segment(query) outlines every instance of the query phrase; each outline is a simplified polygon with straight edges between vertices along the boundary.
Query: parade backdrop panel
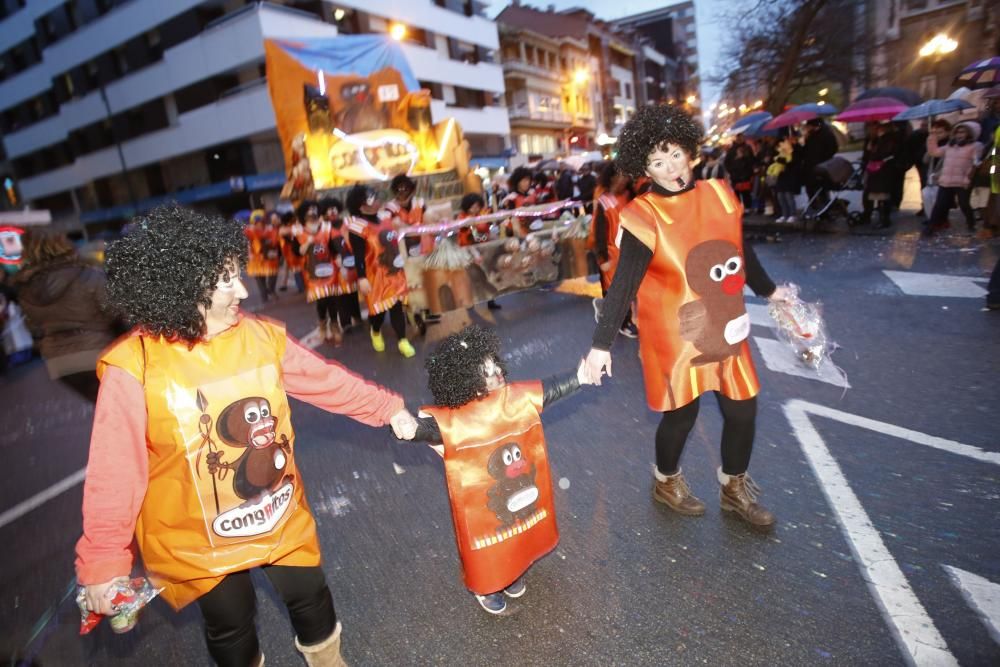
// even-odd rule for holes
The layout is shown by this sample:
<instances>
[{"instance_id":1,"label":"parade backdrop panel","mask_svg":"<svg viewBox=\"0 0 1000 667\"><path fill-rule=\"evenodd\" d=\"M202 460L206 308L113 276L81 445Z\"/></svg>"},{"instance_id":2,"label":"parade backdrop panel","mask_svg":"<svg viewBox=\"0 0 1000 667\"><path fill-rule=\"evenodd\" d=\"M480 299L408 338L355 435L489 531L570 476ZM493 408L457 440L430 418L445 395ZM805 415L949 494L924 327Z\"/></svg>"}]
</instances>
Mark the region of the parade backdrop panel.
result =
<instances>
[{"instance_id":1,"label":"parade backdrop panel","mask_svg":"<svg viewBox=\"0 0 1000 667\"><path fill-rule=\"evenodd\" d=\"M564 280L588 275L588 237L591 217L566 210L558 219L533 218L519 215L523 235L503 236L510 228L508 221L512 213L537 214L538 207L519 211L427 226L438 230L441 238L430 255L408 258L406 269L410 290L410 305L416 308L426 308L436 313L467 307L513 292L529 289ZM459 247L455 241L460 227L482 219L491 220L491 240L471 246ZM558 209L570 204L559 203L548 207ZM405 235L415 235L414 230L406 230Z\"/></svg>"},{"instance_id":2,"label":"parade backdrop panel","mask_svg":"<svg viewBox=\"0 0 1000 667\"><path fill-rule=\"evenodd\" d=\"M389 179L399 173L419 174L454 169L454 152L450 149L458 137L453 118L436 126L431 122L430 93L420 88L398 43L383 35L352 35L333 38L290 40L264 40L268 85L289 178L281 197L295 201L312 197L316 191L358 182Z\"/></svg>"}]
</instances>

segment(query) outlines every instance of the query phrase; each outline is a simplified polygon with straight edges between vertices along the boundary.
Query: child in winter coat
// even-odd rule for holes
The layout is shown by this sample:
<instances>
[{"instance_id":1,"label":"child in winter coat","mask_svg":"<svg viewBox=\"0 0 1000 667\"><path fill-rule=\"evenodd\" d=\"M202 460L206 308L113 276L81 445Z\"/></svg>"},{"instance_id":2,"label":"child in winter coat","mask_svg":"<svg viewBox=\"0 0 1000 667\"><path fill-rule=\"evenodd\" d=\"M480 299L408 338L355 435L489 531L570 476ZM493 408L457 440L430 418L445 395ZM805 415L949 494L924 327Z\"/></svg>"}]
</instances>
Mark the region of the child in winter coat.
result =
<instances>
[{"instance_id":1,"label":"child in winter coat","mask_svg":"<svg viewBox=\"0 0 1000 667\"><path fill-rule=\"evenodd\" d=\"M939 146L933 135L927 139L927 151L931 156L943 158L941 169L937 178L938 192L932 212L925 229L925 235L931 235L948 227L948 212L957 197L959 207L965 216L968 227L971 232L975 229L974 213L970 203L970 189L972 173L980 159L982 144L974 139L980 135L980 125L970 120L954 126L950 140L945 146Z\"/></svg>"},{"instance_id":2,"label":"child in winter coat","mask_svg":"<svg viewBox=\"0 0 1000 667\"><path fill-rule=\"evenodd\" d=\"M443 457L457 545L467 586L487 613L500 614L506 609L506 597L517 598L526 592L523 575L535 561L555 549L558 539L549 468L540 414L553 402L576 391L581 383L582 367L544 381L508 383L497 335L492 331L473 325L445 339L426 363L435 406L422 408L415 440L439 444L434 447Z\"/></svg>"}]
</instances>

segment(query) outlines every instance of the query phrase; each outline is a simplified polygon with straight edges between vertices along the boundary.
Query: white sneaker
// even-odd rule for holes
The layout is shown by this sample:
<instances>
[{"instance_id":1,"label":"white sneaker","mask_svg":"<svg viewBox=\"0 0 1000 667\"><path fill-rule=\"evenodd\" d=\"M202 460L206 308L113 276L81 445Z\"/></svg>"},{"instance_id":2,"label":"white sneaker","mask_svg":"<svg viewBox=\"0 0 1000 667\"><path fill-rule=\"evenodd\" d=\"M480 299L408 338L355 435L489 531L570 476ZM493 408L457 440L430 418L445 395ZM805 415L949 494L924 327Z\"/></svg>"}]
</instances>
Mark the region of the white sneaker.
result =
<instances>
[{"instance_id":1,"label":"white sneaker","mask_svg":"<svg viewBox=\"0 0 1000 667\"><path fill-rule=\"evenodd\" d=\"M777 223L782 223L786 222L786 217L782 216L775 219L776 224Z\"/></svg>"},{"instance_id":2,"label":"white sneaker","mask_svg":"<svg viewBox=\"0 0 1000 667\"><path fill-rule=\"evenodd\" d=\"M793 215L794 216L788 216L785 220L786 223L790 224L794 224L798 222L797 218Z\"/></svg>"}]
</instances>

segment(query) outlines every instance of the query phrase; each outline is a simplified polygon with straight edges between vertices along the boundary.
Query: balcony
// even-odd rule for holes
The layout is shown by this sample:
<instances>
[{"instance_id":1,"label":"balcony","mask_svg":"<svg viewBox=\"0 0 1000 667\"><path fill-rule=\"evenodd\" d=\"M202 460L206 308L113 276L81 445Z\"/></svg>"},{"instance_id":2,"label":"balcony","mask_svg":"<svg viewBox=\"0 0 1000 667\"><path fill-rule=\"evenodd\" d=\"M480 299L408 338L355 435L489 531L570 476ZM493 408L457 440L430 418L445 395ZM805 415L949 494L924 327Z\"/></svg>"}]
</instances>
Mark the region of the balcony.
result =
<instances>
[{"instance_id":1,"label":"balcony","mask_svg":"<svg viewBox=\"0 0 1000 667\"><path fill-rule=\"evenodd\" d=\"M550 80L556 82L563 82L563 77L560 72L534 65L518 60L507 60L502 62L504 74L516 74L533 76Z\"/></svg>"},{"instance_id":2,"label":"balcony","mask_svg":"<svg viewBox=\"0 0 1000 667\"><path fill-rule=\"evenodd\" d=\"M572 122L572 116L564 111L558 110L554 110L530 109L526 103L512 105L509 109L509 116L511 120L525 120L546 122L567 125Z\"/></svg>"}]
</instances>

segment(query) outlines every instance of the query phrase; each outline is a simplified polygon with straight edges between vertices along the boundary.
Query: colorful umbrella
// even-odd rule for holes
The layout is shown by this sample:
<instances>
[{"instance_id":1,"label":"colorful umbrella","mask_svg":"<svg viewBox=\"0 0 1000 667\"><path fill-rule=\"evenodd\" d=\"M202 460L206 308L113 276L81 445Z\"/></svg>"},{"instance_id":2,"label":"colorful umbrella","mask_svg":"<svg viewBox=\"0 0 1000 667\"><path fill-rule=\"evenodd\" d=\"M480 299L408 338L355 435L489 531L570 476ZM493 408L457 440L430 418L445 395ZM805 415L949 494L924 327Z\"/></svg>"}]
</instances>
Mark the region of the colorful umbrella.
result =
<instances>
[{"instance_id":1,"label":"colorful umbrella","mask_svg":"<svg viewBox=\"0 0 1000 667\"><path fill-rule=\"evenodd\" d=\"M886 97L874 97L862 100L855 101L835 118L843 123L889 120L910 107L897 99Z\"/></svg>"},{"instance_id":2,"label":"colorful umbrella","mask_svg":"<svg viewBox=\"0 0 1000 667\"><path fill-rule=\"evenodd\" d=\"M746 115L736 120L732 126L726 131L732 135L743 133L749 127L756 124L761 120L768 121L774 117L767 111L758 111Z\"/></svg>"},{"instance_id":3,"label":"colorful umbrella","mask_svg":"<svg viewBox=\"0 0 1000 667\"><path fill-rule=\"evenodd\" d=\"M956 98L952 99L942 100L932 99L901 112L892 118L893 121L901 121L921 119L944 114L960 111L964 109L974 108L974 105L964 100Z\"/></svg>"},{"instance_id":4,"label":"colorful umbrella","mask_svg":"<svg viewBox=\"0 0 1000 667\"><path fill-rule=\"evenodd\" d=\"M807 104L802 104L788 110L779 115L763 126L763 130L773 130L797 124L817 118L822 115L828 115L837 112L837 109L831 105Z\"/></svg>"},{"instance_id":5,"label":"colorful umbrella","mask_svg":"<svg viewBox=\"0 0 1000 667\"><path fill-rule=\"evenodd\" d=\"M990 88L1000 83L1000 57L993 57L988 59L977 61L964 68L954 80L953 85L968 87L972 90Z\"/></svg>"},{"instance_id":6,"label":"colorful umbrella","mask_svg":"<svg viewBox=\"0 0 1000 667\"><path fill-rule=\"evenodd\" d=\"M856 102L873 98L891 98L902 102L907 106L913 106L922 102L923 100L919 93L902 87L879 87L866 90L855 99Z\"/></svg>"}]
</instances>

